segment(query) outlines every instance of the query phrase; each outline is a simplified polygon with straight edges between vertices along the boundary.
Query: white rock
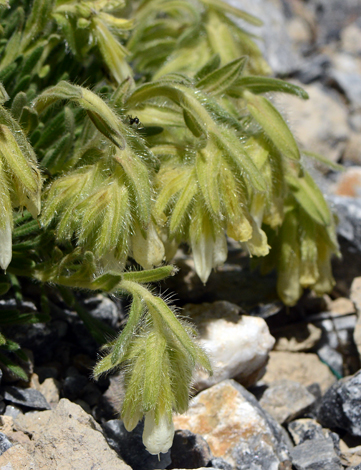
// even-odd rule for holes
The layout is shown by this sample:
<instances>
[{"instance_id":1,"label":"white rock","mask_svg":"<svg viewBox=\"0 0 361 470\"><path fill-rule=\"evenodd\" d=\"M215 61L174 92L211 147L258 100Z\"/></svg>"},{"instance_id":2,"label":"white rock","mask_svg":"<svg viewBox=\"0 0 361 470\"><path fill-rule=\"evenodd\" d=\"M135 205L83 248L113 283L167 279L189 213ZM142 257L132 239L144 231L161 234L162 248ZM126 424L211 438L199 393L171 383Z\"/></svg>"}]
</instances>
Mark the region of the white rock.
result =
<instances>
[{"instance_id":1,"label":"white rock","mask_svg":"<svg viewBox=\"0 0 361 470\"><path fill-rule=\"evenodd\" d=\"M196 390L203 390L225 379L234 378L242 384L247 387L253 384L264 374L269 352L273 347L275 340L270 334L266 322L261 318L243 315L239 315L240 309L237 305L224 301L219 301L212 303L206 303L198 305L191 304L185 305L184 314L192 318L200 334L199 343L209 355L213 369L213 376L209 377L204 371L197 371L194 380L194 386Z\"/></svg>"}]
</instances>

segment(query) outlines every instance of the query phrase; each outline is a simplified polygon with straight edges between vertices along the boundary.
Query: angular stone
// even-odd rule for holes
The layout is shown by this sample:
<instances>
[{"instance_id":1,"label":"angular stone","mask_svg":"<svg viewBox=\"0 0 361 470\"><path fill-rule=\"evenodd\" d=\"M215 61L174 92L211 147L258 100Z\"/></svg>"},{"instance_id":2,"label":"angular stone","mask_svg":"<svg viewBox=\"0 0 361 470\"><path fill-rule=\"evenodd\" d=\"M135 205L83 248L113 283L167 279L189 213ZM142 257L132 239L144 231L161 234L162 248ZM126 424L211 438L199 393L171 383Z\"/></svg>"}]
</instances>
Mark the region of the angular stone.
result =
<instances>
[{"instance_id":1,"label":"angular stone","mask_svg":"<svg viewBox=\"0 0 361 470\"><path fill-rule=\"evenodd\" d=\"M322 330L311 323L303 325L291 325L280 332L276 335L276 342L274 350L279 351L285 351L296 352L307 351L315 346L321 338L322 334Z\"/></svg>"},{"instance_id":2,"label":"angular stone","mask_svg":"<svg viewBox=\"0 0 361 470\"><path fill-rule=\"evenodd\" d=\"M39 390L43 395L49 404L52 408L58 404L60 398L59 393L60 388L60 384L56 379L52 378L47 378L43 383L39 385Z\"/></svg>"},{"instance_id":3,"label":"angular stone","mask_svg":"<svg viewBox=\"0 0 361 470\"><path fill-rule=\"evenodd\" d=\"M168 468L186 467L195 469L201 467L205 467L211 462L212 454L206 441L202 436L195 434L188 430L176 430L171 450L171 460L172 464Z\"/></svg>"},{"instance_id":4,"label":"angular stone","mask_svg":"<svg viewBox=\"0 0 361 470\"><path fill-rule=\"evenodd\" d=\"M328 367L320 361L317 355L312 353L295 353L271 351L266 373L262 380L265 384L270 384L276 380L287 379L300 383L306 387L317 382L324 393L336 380Z\"/></svg>"},{"instance_id":5,"label":"angular stone","mask_svg":"<svg viewBox=\"0 0 361 470\"><path fill-rule=\"evenodd\" d=\"M341 462L338 456L336 454L332 442L324 439L316 439L312 440L307 440L301 444L291 449L292 463L297 470L342 470Z\"/></svg>"},{"instance_id":6,"label":"angular stone","mask_svg":"<svg viewBox=\"0 0 361 470\"><path fill-rule=\"evenodd\" d=\"M262 318L240 315L240 309L237 305L224 301L218 301L213 303L193 304L187 304L184 308L184 315L189 316L195 324L199 333L199 343L207 353L211 361L213 372L212 376L200 370L195 373L193 386L197 390L202 390L226 379L234 378L246 387L251 386L264 374L269 352L272 348L275 340L270 334L267 324Z\"/></svg>"},{"instance_id":7,"label":"angular stone","mask_svg":"<svg viewBox=\"0 0 361 470\"><path fill-rule=\"evenodd\" d=\"M30 454L28 453L24 447L19 444L16 444L10 448L0 456L0 470L38 470L37 466ZM61 469L58 467L52 467L56 470Z\"/></svg>"},{"instance_id":8,"label":"angular stone","mask_svg":"<svg viewBox=\"0 0 361 470\"><path fill-rule=\"evenodd\" d=\"M361 370L354 375L340 380L332 386L330 388L323 397L318 415L319 422L324 426L331 428L340 428L347 431L351 434L357 436L361 436Z\"/></svg>"},{"instance_id":9,"label":"angular stone","mask_svg":"<svg viewBox=\"0 0 361 470\"><path fill-rule=\"evenodd\" d=\"M212 467L212 468L224 470L233 470L233 466L220 457L215 457L211 460L210 464Z\"/></svg>"},{"instance_id":10,"label":"angular stone","mask_svg":"<svg viewBox=\"0 0 361 470\"><path fill-rule=\"evenodd\" d=\"M300 59L296 52L292 49L290 38L287 33L286 22L282 9L282 2L278 1L260 0L227 0L227 2L236 7L244 10L261 19L264 24L260 27L253 27L247 23L239 21L240 26L260 38L257 42L259 46L271 67L273 73L283 76L294 72L300 68Z\"/></svg>"},{"instance_id":11,"label":"angular stone","mask_svg":"<svg viewBox=\"0 0 361 470\"><path fill-rule=\"evenodd\" d=\"M66 377L63 383L63 390L64 396L70 400L74 400L82 396L84 389L89 382L85 376L81 375L70 376Z\"/></svg>"},{"instance_id":12,"label":"angular stone","mask_svg":"<svg viewBox=\"0 0 361 470\"><path fill-rule=\"evenodd\" d=\"M29 388L25 389L13 386L8 386L4 388L4 397L5 401L35 409L42 410L47 410L51 409L50 405L46 400L42 393L37 390Z\"/></svg>"},{"instance_id":13,"label":"angular stone","mask_svg":"<svg viewBox=\"0 0 361 470\"><path fill-rule=\"evenodd\" d=\"M159 456L150 454L145 448L142 440L143 428L143 422L140 422L132 432L128 432L125 428L123 422L120 420L110 420L102 425L108 443L111 448L115 450L120 457L135 470L152 470L156 467L159 469L165 469L171 464L170 451L164 453L160 453Z\"/></svg>"},{"instance_id":14,"label":"angular stone","mask_svg":"<svg viewBox=\"0 0 361 470\"><path fill-rule=\"evenodd\" d=\"M325 437L322 431L322 427L316 420L312 419L304 418L306 419L298 419L287 424L287 428L292 437L295 444L298 445L308 440L321 439Z\"/></svg>"},{"instance_id":15,"label":"angular stone","mask_svg":"<svg viewBox=\"0 0 361 470\"><path fill-rule=\"evenodd\" d=\"M209 445L214 457L221 457L239 470L250 470L253 464L257 460L260 469L278 470L280 464L284 464L284 468L291 468L288 447L281 427L270 415L261 408L254 396L233 380L226 380L202 392L191 400L189 410L185 414L174 417L175 429L187 429L204 437Z\"/></svg>"},{"instance_id":16,"label":"angular stone","mask_svg":"<svg viewBox=\"0 0 361 470\"><path fill-rule=\"evenodd\" d=\"M4 433L0 432L0 455L1 455L7 450L11 447L12 447L12 443L9 441L7 437Z\"/></svg>"},{"instance_id":17,"label":"angular stone","mask_svg":"<svg viewBox=\"0 0 361 470\"><path fill-rule=\"evenodd\" d=\"M293 381L284 379L282 380L274 381L264 393L260 401L260 405L275 418L278 423L282 424L290 421L299 416L316 401L316 397L309 392L303 385Z\"/></svg>"},{"instance_id":18,"label":"angular stone","mask_svg":"<svg viewBox=\"0 0 361 470\"><path fill-rule=\"evenodd\" d=\"M100 427L90 415L84 412L80 406L70 402L66 399L62 399L54 410L40 412L19 416L14 422L15 429L31 435L31 441L24 446L38 468L48 468L51 461L51 469L57 470L70 469L74 470L97 469L131 470L108 445Z\"/></svg>"},{"instance_id":19,"label":"angular stone","mask_svg":"<svg viewBox=\"0 0 361 470\"><path fill-rule=\"evenodd\" d=\"M355 306L357 314L357 320L354 331L353 337L360 357L361 357L361 277L356 277L353 281L351 286L350 297Z\"/></svg>"}]
</instances>

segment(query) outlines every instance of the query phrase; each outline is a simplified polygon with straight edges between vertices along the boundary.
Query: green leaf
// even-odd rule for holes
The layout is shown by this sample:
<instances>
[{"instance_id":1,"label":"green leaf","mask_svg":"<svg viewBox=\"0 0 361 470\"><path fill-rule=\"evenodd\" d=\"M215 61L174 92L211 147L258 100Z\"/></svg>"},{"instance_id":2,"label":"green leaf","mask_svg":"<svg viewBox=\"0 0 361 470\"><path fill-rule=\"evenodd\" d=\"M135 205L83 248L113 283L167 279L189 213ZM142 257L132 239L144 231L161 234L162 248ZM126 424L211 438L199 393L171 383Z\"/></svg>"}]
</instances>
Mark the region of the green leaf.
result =
<instances>
[{"instance_id":1,"label":"green leaf","mask_svg":"<svg viewBox=\"0 0 361 470\"><path fill-rule=\"evenodd\" d=\"M37 112L31 108L27 106L23 106L19 120L19 121L24 131L28 134L34 130L38 125L39 121Z\"/></svg>"},{"instance_id":2,"label":"green leaf","mask_svg":"<svg viewBox=\"0 0 361 470\"><path fill-rule=\"evenodd\" d=\"M10 98L1 82L0 83L0 105L2 105L7 101L10 99Z\"/></svg>"},{"instance_id":3,"label":"green leaf","mask_svg":"<svg viewBox=\"0 0 361 470\"><path fill-rule=\"evenodd\" d=\"M210 134L206 147L197 151L196 164L197 179L205 202L213 217L218 218L221 216L221 204L219 190L219 178L220 168L222 161L222 151L217 145L217 141L214 135Z\"/></svg>"},{"instance_id":4,"label":"green leaf","mask_svg":"<svg viewBox=\"0 0 361 470\"><path fill-rule=\"evenodd\" d=\"M169 230L172 235L178 232L181 228L186 218L189 207L194 197L198 191L198 187L195 172L192 172L182 191L180 193L176 203L172 211L169 226Z\"/></svg>"},{"instance_id":5,"label":"green leaf","mask_svg":"<svg viewBox=\"0 0 361 470\"><path fill-rule=\"evenodd\" d=\"M218 53L216 53L211 56L211 57L203 67L196 73L194 77L196 81L202 80L205 77L217 69L220 65L221 61L220 57Z\"/></svg>"},{"instance_id":6,"label":"green leaf","mask_svg":"<svg viewBox=\"0 0 361 470\"><path fill-rule=\"evenodd\" d=\"M303 99L308 99L309 97L306 91L300 87L291 83L278 79L268 77L256 76L249 75L244 77L238 78L228 92L232 95L241 96L243 92L242 88L246 88L246 89L255 94L258 94L270 92L278 92L291 94L299 97ZM238 91L237 93L238 87L242 89Z\"/></svg>"},{"instance_id":7,"label":"green leaf","mask_svg":"<svg viewBox=\"0 0 361 470\"><path fill-rule=\"evenodd\" d=\"M132 302L127 322L123 330L117 339L114 345L111 355L111 362L113 366L118 365L121 363L127 350L128 346L133 339L138 325L140 321L143 314L144 308L143 304L139 296L135 295Z\"/></svg>"},{"instance_id":8,"label":"green leaf","mask_svg":"<svg viewBox=\"0 0 361 470\"><path fill-rule=\"evenodd\" d=\"M324 226L330 225L332 220L330 210L324 198L322 193L309 174L305 172L303 177L296 177L290 174L286 175L286 180L291 189L294 196L302 208L318 223Z\"/></svg>"},{"instance_id":9,"label":"green leaf","mask_svg":"<svg viewBox=\"0 0 361 470\"><path fill-rule=\"evenodd\" d=\"M296 142L291 132L283 118L277 109L265 98L261 96L255 95L245 90L244 97L247 102L247 106L250 113L263 129L267 135L284 156L293 160L300 160L300 153Z\"/></svg>"},{"instance_id":10,"label":"green leaf","mask_svg":"<svg viewBox=\"0 0 361 470\"><path fill-rule=\"evenodd\" d=\"M26 313L22 313L15 309L0 310L0 325L7 325L26 324L30 324L42 322L46 322L50 320L50 317L47 315L38 313L30 312Z\"/></svg>"},{"instance_id":11,"label":"green leaf","mask_svg":"<svg viewBox=\"0 0 361 470\"><path fill-rule=\"evenodd\" d=\"M230 87L231 87L238 78L244 67L246 63L247 59L246 57L242 57L230 62L224 66L212 72L206 76L197 83L197 88L201 88L204 92L217 95L222 94Z\"/></svg>"},{"instance_id":12,"label":"green leaf","mask_svg":"<svg viewBox=\"0 0 361 470\"><path fill-rule=\"evenodd\" d=\"M10 288L11 288L11 284L10 283L2 282L0 284L0 296L1 296L7 293Z\"/></svg>"},{"instance_id":13,"label":"green leaf","mask_svg":"<svg viewBox=\"0 0 361 470\"><path fill-rule=\"evenodd\" d=\"M243 179L248 179L253 189L262 192L267 190L267 185L260 171L255 164L252 159L243 146L239 138L235 135L233 131L229 129L223 128L219 134L213 137L218 141L218 145L225 153L225 155L232 166L234 171Z\"/></svg>"},{"instance_id":14,"label":"green leaf","mask_svg":"<svg viewBox=\"0 0 361 470\"><path fill-rule=\"evenodd\" d=\"M121 165L128 180L135 197L137 205L137 214L142 224L147 226L150 216L150 203L151 199L150 190L150 176L146 165L136 153L131 151L130 146L128 146L123 150L117 150L114 156L115 160Z\"/></svg>"},{"instance_id":15,"label":"green leaf","mask_svg":"<svg viewBox=\"0 0 361 470\"><path fill-rule=\"evenodd\" d=\"M211 7L224 13L229 13L237 17L242 19L251 24L257 26L262 26L263 22L259 19L253 15L249 14L242 10L232 6L224 1L220 0L200 0L205 4Z\"/></svg>"},{"instance_id":16,"label":"green leaf","mask_svg":"<svg viewBox=\"0 0 361 470\"><path fill-rule=\"evenodd\" d=\"M135 271L130 271L122 273L122 279L139 283L143 283L158 282L170 276L174 275L178 271L175 267L171 265L166 265L168 266L163 266L149 270Z\"/></svg>"},{"instance_id":17,"label":"green leaf","mask_svg":"<svg viewBox=\"0 0 361 470\"><path fill-rule=\"evenodd\" d=\"M342 165L338 164L330 160L329 158L315 152L308 151L302 150L302 154L306 156L314 159L328 167L336 171L344 172L347 169Z\"/></svg>"},{"instance_id":18,"label":"green leaf","mask_svg":"<svg viewBox=\"0 0 361 470\"><path fill-rule=\"evenodd\" d=\"M11 372L17 377L19 377L21 380L28 381L28 377L24 370L18 365L16 364L10 359L6 356L4 354L0 353L0 363L1 363Z\"/></svg>"},{"instance_id":19,"label":"green leaf","mask_svg":"<svg viewBox=\"0 0 361 470\"><path fill-rule=\"evenodd\" d=\"M29 163L25 157L10 129L6 126L0 124L0 153L7 162L8 166L28 192L36 194L39 188L39 183L33 170Z\"/></svg>"},{"instance_id":20,"label":"green leaf","mask_svg":"<svg viewBox=\"0 0 361 470\"><path fill-rule=\"evenodd\" d=\"M19 92L15 97L13 100L11 107L11 112L14 118L14 119L18 120L20 117L23 107L27 105L27 97L25 93L23 92Z\"/></svg>"}]
</instances>

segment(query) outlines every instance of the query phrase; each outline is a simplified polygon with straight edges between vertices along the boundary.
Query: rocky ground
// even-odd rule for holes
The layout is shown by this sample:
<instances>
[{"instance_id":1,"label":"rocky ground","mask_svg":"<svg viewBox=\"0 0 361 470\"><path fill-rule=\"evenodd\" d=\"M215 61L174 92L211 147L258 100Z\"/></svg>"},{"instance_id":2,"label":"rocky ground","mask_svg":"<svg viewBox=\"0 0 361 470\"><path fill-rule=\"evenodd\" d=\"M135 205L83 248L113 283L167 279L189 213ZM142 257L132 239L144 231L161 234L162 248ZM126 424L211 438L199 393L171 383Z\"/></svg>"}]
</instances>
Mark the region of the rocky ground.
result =
<instances>
[{"instance_id":1,"label":"rocky ground","mask_svg":"<svg viewBox=\"0 0 361 470\"><path fill-rule=\"evenodd\" d=\"M286 115L300 145L346 166L342 174L309 165L339 217L338 232L343 258L334 262L336 285L331 295L318 299L307 292L296 307L286 310L275 296L275 279L271 276L260 279L238 247L231 243L228 262L203 286L194 273L191 258L180 249L176 258L181 272L160 288L176 292L176 301L196 323L202 344L213 359L214 375L211 379L199 372L195 378L195 394L187 414L175 417L176 432L173 447L159 459L146 452L141 440L142 424L129 434L117 416L122 393L121 377L115 375L94 383L90 378L98 347L78 317L49 286L48 290L52 319L49 323L9 328L7 334L26 348L30 360L23 364L31 376L31 383L21 383L4 371L2 375L0 405L0 470L60 469L79 470L135 470L216 468L227 470L361 470L361 44L361 0L228 0L262 18L265 24L259 32L260 44L276 75L302 85L312 98L305 102L291 96L276 96L274 101ZM89 312L115 329L121 328L127 306L120 300L101 296L87 297L77 293L78 299ZM0 309L41 310L39 286L29 286L23 300L0 300Z\"/></svg>"}]
</instances>

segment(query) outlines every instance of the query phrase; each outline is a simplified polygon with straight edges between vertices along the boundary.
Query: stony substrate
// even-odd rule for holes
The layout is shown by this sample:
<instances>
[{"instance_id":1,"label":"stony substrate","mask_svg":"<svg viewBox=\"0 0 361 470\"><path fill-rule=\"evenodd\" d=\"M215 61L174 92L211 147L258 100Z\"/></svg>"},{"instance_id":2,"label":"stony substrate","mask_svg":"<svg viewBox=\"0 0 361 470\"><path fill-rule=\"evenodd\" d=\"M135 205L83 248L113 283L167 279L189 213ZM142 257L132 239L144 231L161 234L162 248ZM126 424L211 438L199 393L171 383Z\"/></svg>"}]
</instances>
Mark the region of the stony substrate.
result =
<instances>
[{"instance_id":1,"label":"stony substrate","mask_svg":"<svg viewBox=\"0 0 361 470\"><path fill-rule=\"evenodd\" d=\"M32 380L22 384L4 370L0 393L0 470L90 470L127 469L140 470L173 469L276 470L361 470L361 180L361 0L228 0L263 18L264 26L256 34L261 36L261 45L277 76L288 78L304 87L312 99L304 102L295 97L276 95L273 100L284 112L301 146L344 164L348 171L338 174L321 169L317 178L339 217L338 233L343 259L334 263L336 286L331 295L318 299L307 293L295 308L286 310L275 297L275 278L271 275L260 279L257 272L251 271L247 260L237 245L230 243L228 262L203 285L194 273L191 258L179 250L176 263L182 270L165 285L177 294L178 302L193 319L200 333L200 342L210 355L215 372L211 379L198 370L194 380L195 395L186 414L175 417L176 430L173 447L159 458L147 453L142 443L142 424L129 434L117 416L123 394L121 376L117 375L94 382L90 377L98 347L76 314L54 296L50 303L52 320L48 323L17 327L6 332L26 350L31 360L23 364ZM101 296L86 298L79 295L79 299L91 314L116 330L126 318L120 301ZM0 309L40 310L33 287L22 301L0 300Z\"/></svg>"}]
</instances>

